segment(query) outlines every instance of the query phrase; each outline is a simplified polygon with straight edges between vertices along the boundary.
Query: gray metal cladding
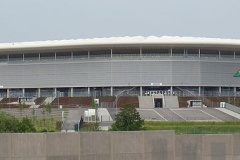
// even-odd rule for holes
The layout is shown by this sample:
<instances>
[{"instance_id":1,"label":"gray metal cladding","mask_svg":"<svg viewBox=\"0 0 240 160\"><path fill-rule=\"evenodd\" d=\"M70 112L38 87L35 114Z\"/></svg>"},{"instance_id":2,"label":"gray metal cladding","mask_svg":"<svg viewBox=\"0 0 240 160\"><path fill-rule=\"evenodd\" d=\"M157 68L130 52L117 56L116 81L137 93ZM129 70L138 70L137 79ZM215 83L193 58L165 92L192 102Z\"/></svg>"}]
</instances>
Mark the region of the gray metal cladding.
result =
<instances>
[{"instance_id":1,"label":"gray metal cladding","mask_svg":"<svg viewBox=\"0 0 240 160\"><path fill-rule=\"evenodd\" d=\"M225 86L239 86L240 79L232 76L240 69L240 63L238 62L217 62L211 61L213 62L201 62L201 69L200 73L201 77L201 84L199 85L208 86L220 86L218 85Z\"/></svg>"},{"instance_id":2,"label":"gray metal cladding","mask_svg":"<svg viewBox=\"0 0 240 160\"><path fill-rule=\"evenodd\" d=\"M164 86L227 86L239 86L240 82L240 78L234 78L232 75L240 69L240 63L236 61L221 61L199 60L162 60L159 59L155 60L118 60L84 61L74 61L68 62L52 61L40 63L18 63L10 64L4 63L0 64L0 86L7 88L41 88L64 87L97 87L120 86L151 86L151 83L155 85L161 84Z\"/></svg>"},{"instance_id":3,"label":"gray metal cladding","mask_svg":"<svg viewBox=\"0 0 240 160\"><path fill-rule=\"evenodd\" d=\"M174 61L172 65L172 76L173 82L172 80L173 85L182 86L197 86L199 85L201 81L201 77L200 73L201 67L200 69L201 62L199 61Z\"/></svg>"}]
</instances>

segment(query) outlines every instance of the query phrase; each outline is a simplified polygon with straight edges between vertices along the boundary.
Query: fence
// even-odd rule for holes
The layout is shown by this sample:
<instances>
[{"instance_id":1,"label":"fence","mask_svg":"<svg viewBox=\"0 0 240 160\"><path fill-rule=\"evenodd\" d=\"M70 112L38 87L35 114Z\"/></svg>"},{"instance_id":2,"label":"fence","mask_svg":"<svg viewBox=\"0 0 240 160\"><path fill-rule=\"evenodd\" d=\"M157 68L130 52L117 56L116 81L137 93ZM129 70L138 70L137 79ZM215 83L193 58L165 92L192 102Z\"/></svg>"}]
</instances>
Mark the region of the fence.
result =
<instances>
[{"instance_id":1,"label":"fence","mask_svg":"<svg viewBox=\"0 0 240 160\"><path fill-rule=\"evenodd\" d=\"M100 107L101 108L115 108L116 104L115 106L115 102L101 102Z\"/></svg>"},{"instance_id":2,"label":"fence","mask_svg":"<svg viewBox=\"0 0 240 160\"><path fill-rule=\"evenodd\" d=\"M220 107L220 102L215 102L211 101L205 97L201 97L202 103L206 105L207 107L211 107L215 108Z\"/></svg>"}]
</instances>

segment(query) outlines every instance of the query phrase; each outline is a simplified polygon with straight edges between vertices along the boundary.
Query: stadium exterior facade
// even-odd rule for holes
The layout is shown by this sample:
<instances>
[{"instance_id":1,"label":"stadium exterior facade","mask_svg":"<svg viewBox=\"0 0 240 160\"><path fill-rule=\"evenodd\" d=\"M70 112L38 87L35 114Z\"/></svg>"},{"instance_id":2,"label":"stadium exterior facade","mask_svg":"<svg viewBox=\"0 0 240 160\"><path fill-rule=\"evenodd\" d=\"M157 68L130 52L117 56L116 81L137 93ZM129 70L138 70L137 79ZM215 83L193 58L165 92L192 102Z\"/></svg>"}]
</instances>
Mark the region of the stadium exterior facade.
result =
<instances>
[{"instance_id":1,"label":"stadium exterior facade","mask_svg":"<svg viewBox=\"0 0 240 160\"><path fill-rule=\"evenodd\" d=\"M127 37L86 39L72 40L52 41L9 43L0 44L0 97L29 97L36 96L40 97L61 96L97 96L116 95L120 93L143 96L155 93L159 93L171 95L199 96L203 95L216 96L237 96L239 92L240 79L233 76L240 68L240 40L202 38L180 37L165 37Z\"/></svg>"}]
</instances>

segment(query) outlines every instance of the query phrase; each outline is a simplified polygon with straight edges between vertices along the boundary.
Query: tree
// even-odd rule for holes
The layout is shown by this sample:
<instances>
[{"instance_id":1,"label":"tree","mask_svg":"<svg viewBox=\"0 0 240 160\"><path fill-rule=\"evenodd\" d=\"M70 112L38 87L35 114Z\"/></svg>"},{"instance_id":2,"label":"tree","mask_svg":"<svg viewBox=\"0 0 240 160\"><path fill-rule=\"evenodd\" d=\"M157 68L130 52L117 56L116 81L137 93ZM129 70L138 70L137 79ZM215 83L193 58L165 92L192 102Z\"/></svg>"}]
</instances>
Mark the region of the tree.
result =
<instances>
[{"instance_id":1,"label":"tree","mask_svg":"<svg viewBox=\"0 0 240 160\"><path fill-rule=\"evenodd\" d=\"M21 120L23 121L20 121L19 125L18 128L19 126L19 131L20 133L29 132L36 132L36 130L34 126L29 118L26 117Z\"/></svg>"},{"instance_id":2,"label":"tree","mask_svg":"<svg viewBox=\"0 0 240 160\"><path fill-rule=\"evenodd\" d=\"M36 132L36 130L30 119L26 118L28 117L21 119L23 120L19 120L14 117L13 116L3 112L0 112L0 133L15 133L32 132Z\"/></svg>"},{"instance_id":3,"label":"tree","mask_svg":"<svg viewBox=\"0 0 240 160\"><path fill-rule=\"evenodd\" d=\"M46 103L48 104L44 107L46 107L46 111L48 114L49 115L52 111L52 107L50 103Z\"/></svg>"},{"instance_id":4,"label":"tree","mask_svg":"<svg viewBox=\"0 0 240 160\"><path fill-rule=\"evenodd\" d=\"M111 130L116 131L133 131L142 130L144 129L143 124L144 126L144 120L141 119L139 112L137 112L136 108L129 104L126 104L121 108L119 113L116 116L115 123L113 123Z\"/></svg>"},{"instance_id":5,"label":"tree","mask_svg":"<svg viewBox=\"0 0 240 160\"><path fill-rule=\"evenodd\" d=\"M0 112L0 133L17 133L18 131L19 122L16 118L11 115L4 112Z\"/></svg>"},{"instance_id":6,"label":"tree","mask_svg":"<svg viewBox=\"0 0 240 160\"><path fill-rule=\"evenodd\" d=\"M26 107L25 103L20 103L19 106L19 111L22 119L22 114L24 110Z\"/></svg>"},{"instance_id":7,"label":"tree","mask_svg":"<svg viewBox=\"0 0 240 160\"><path fill-rule=\"evenodd\" d=\"M48 115L48 120L49 120L49 117L51 122L51 124L49 124L49 121L46 121L48 122L47 125L47 131L51 130L50 129L50 126L52 123L53 125L53 117L52 117L50 118L50 113L51 115L52 109L52 107L50 103L47 103L45 107L46 107L46 111Z\"/></svg>"},{"instance_id":8,"label":"tree","mask_svg":"<svg viewBox=\"0 0 240 160\"><path fill-rule=\"evenodd\" d=\"M97 111L98 109L98 105L95 101L93 98L91 105L94 110L95 108L95 116L90 117L92 118L92 121L94 118L97 124L98 119L98 115Z\"/></svg>"},{"instance_id":9,"label":"tree","mask_svg":"<svg viewBox=\"0 0 240 160\"><path fill-rule=\"evenodd\" d=\"M31 113L32 113L32 117L34 121L36 119L35 114L36 112L34 107L33 106Z\"/></svg>"}]
</instances>

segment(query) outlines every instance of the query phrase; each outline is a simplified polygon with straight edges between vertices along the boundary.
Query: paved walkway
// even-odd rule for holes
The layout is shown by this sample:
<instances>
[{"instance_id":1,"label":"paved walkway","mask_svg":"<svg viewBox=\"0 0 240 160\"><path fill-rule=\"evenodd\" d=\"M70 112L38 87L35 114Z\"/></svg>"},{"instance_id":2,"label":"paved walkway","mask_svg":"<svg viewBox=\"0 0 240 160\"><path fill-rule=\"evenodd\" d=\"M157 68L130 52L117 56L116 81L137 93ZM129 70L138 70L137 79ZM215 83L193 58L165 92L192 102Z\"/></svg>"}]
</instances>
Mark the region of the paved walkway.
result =
<instances>
[{"instance_id":1,"label":"paved walkway","mask_svg":"<svg viewBox=\"0 0 240 160\"><path fill-rule=\"evenodd\" d=\"M108 110L106 109L108 108L98 108L98 112L99 122L100 120L99 124L99 128L102 130L108 130L111 125L112 125L113 121L113 120Z\"/></svg>"},{"instance_id":2,"label":"paved walkway","mask_svg":"<svg viewBox=\"0 0 240 160\"><path fill-rule=\"evenodd\" d=\"M79 121L80 123L81 115L84 119L83 114L84 116L84 109L78 108L76 109L69 109L68 114L68 116L65 121L64 126L64 130L70 131L74 131L75 129L74 127Z\"/></svg>"},{"instance_id":3,"label":"paved walkway","mask_svg":"<svg viewBox=\"0 0 240 160\"><path fill-rule=\"evenodd\" d=\"M225 108L216 108L216 109L221 111L236 118L239 119L240 119L240 114L237 113L232 111Z\"/></svg>"},{"instance_id":4,"label":"paved walkway","mask_svg":"<svg viewBox=\"0 0 240 160\"><path fill-rule=\"evenodd\" d=\"M106 108L98 108L98 115L100 122L109 122L113 121L113 120L110 114Z\"/></svg>"}]
</instances>

